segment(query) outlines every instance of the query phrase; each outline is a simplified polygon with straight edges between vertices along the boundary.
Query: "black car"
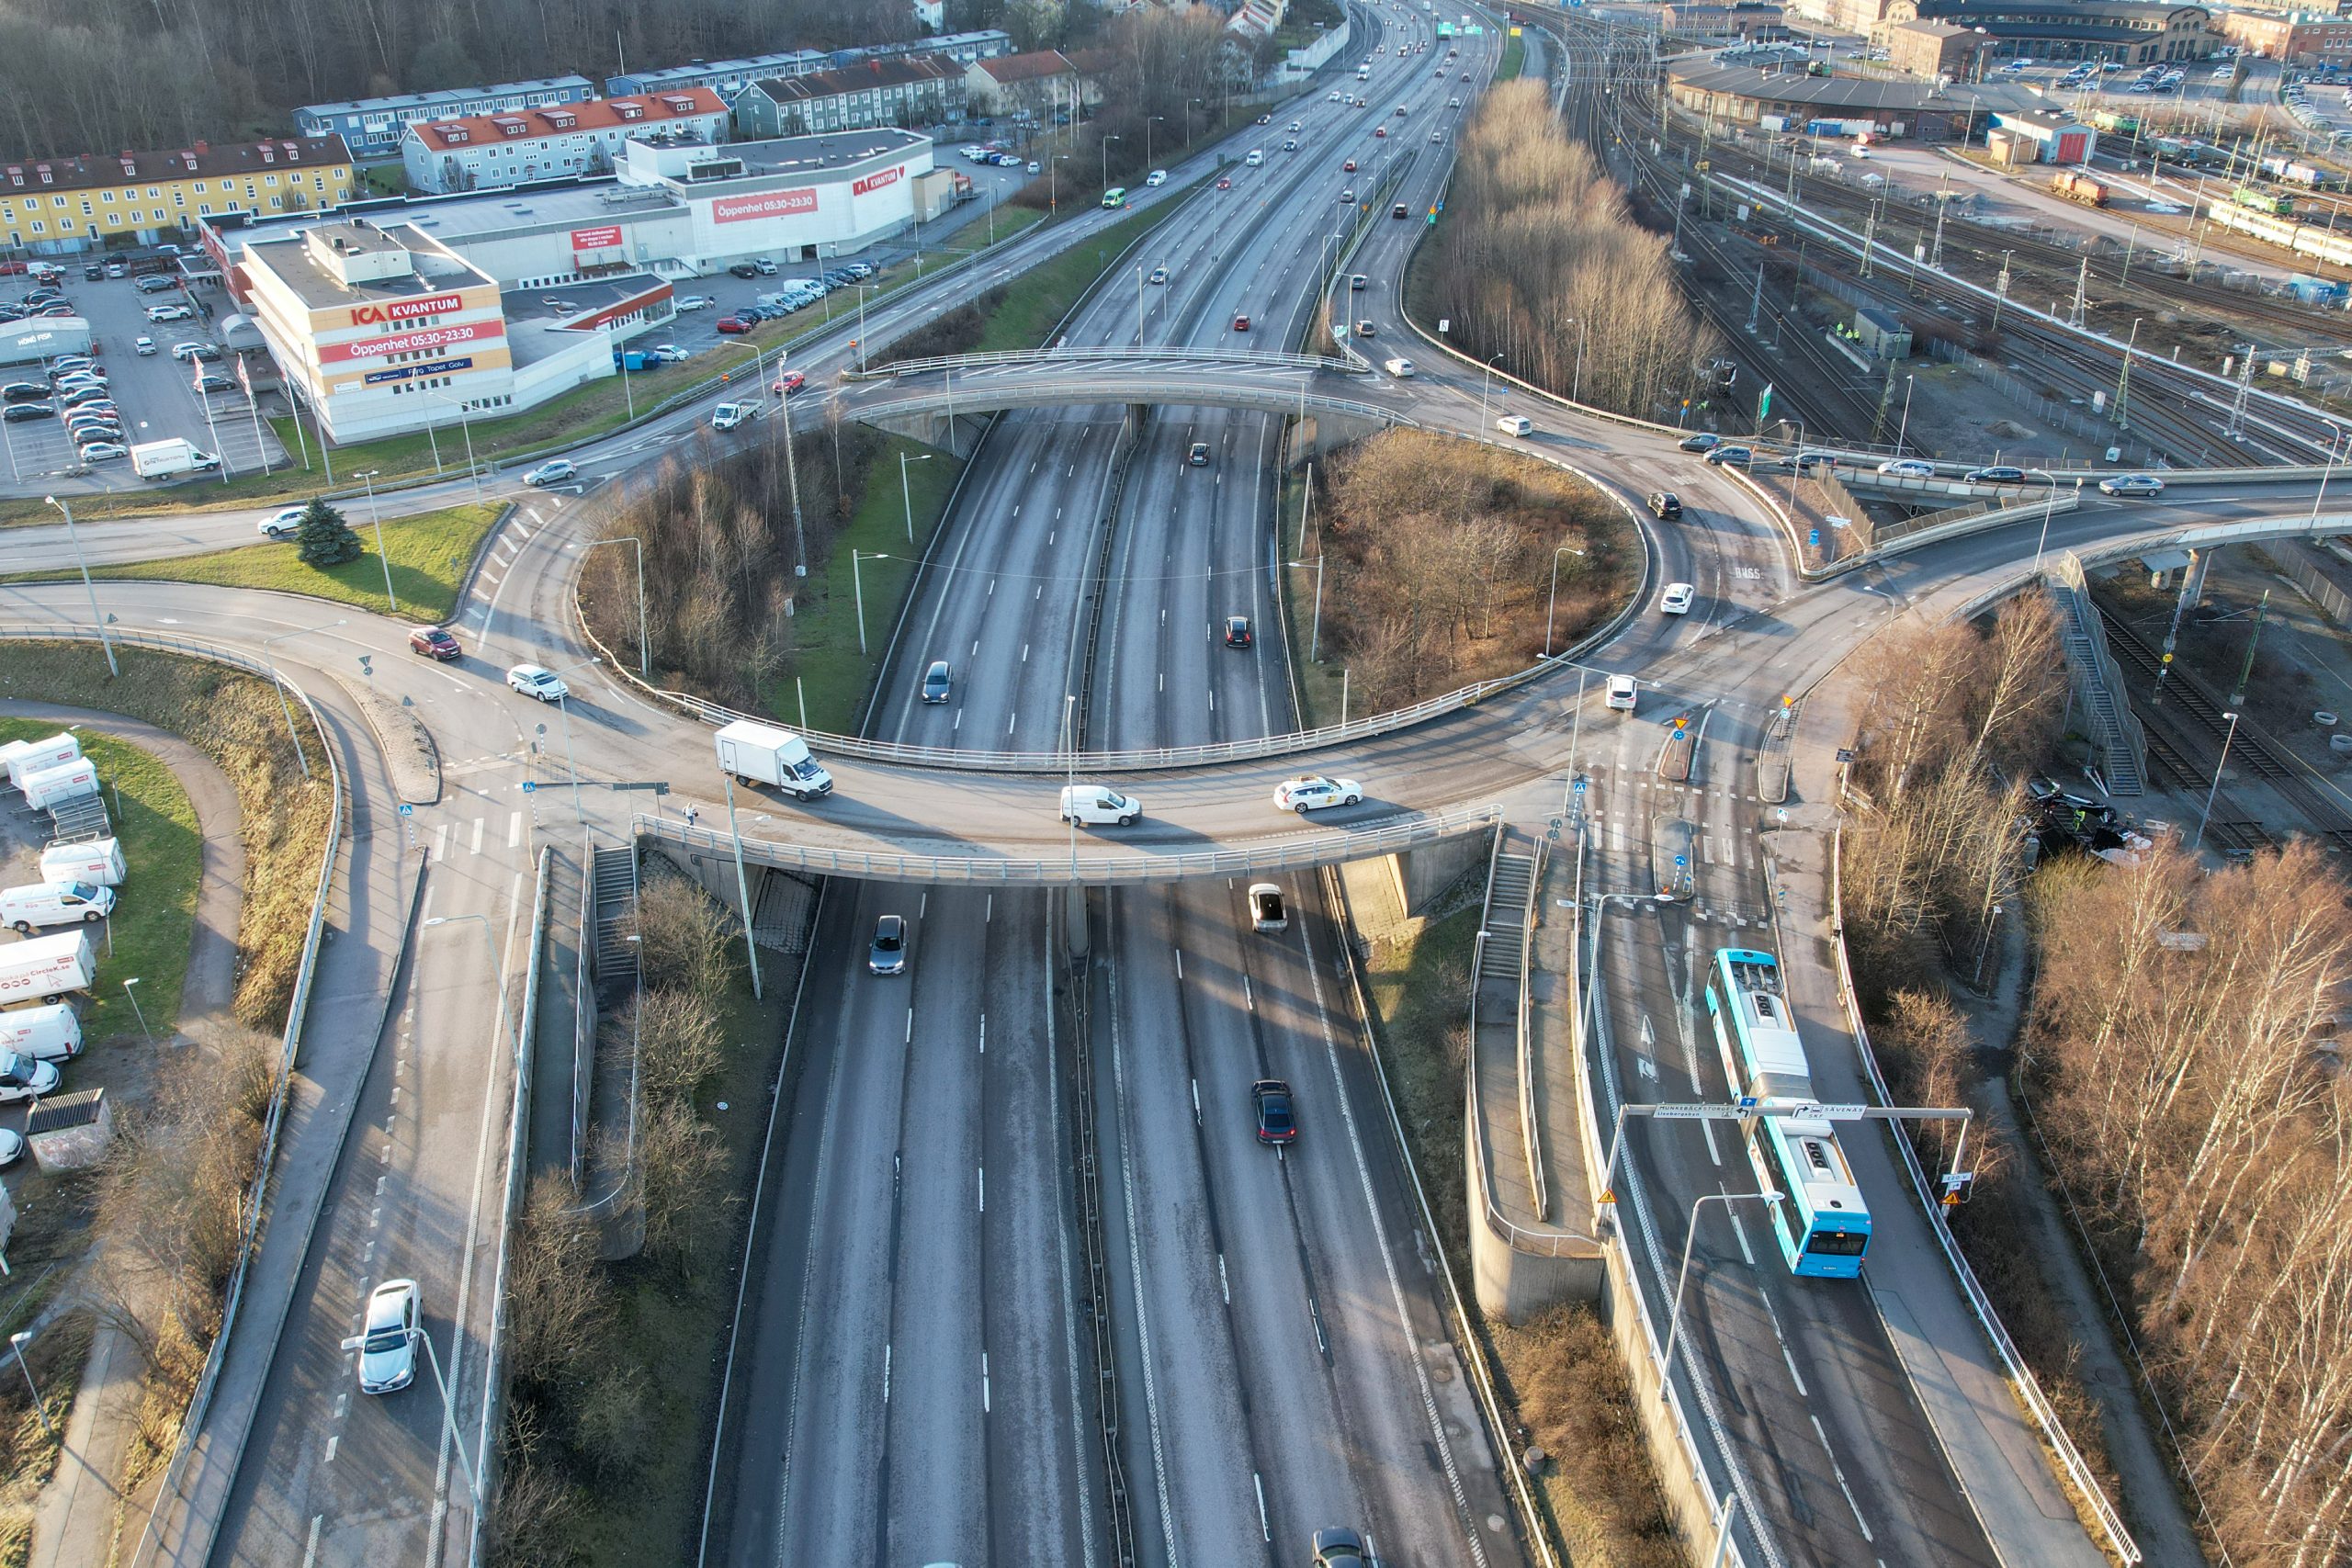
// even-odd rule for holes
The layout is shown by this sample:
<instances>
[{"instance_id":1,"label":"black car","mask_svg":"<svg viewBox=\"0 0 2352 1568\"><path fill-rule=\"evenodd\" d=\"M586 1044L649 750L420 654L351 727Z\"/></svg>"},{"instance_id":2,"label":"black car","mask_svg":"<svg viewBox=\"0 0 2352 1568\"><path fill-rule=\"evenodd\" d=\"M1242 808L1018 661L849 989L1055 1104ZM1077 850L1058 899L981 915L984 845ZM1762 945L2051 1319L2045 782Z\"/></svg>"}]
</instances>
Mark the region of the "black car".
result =
<instances>
[{"instance_id":1,"label":"black car","mask_svg":"<svg viewBox=\"0 0 2352 1568\"><path fill-rule=\"evenodd\" d=\"M1233 615L1226 619L1223 636L1224 644L1228 648L1247 649L1252 646L1251 624L1247 616Z\"/></svg>"},{"instance_id":2,"label":"black car","mask_svg":"<svg viewBox=\"0 0 2352 1568\"><path fill-rule=\"evenodd\" d=\"M196 378L196 389L202 393L223 392L232 390L238 385L234 378L226 375L208 372Z\"/></svg>"},{"instance_id":3,"label":"black car","mask_svg":"<svg viewBox=\"0 0 2352 1568\"><path fill-rule=\"evenodd\" d=\"M1648 509L1660 520L1679 520L1682 515L1682 506L1678 496L1673 492L1661 491L1651 493L1647 499Z\"/></svg>"},{"instance_id":4,"label":"black car","mask_svg":"<svg viewBox=\"0 0 2352 1568\"><path fill-rule=\"evenodd\" d=\"M0 412L0 419L9 423L25 423L49 419L56 413L54 406L46 402L35 403L12 403Z\"/></svg>"},{"instance_id":5,"label":"black car","mask_svg":"<svg viewBox=\"0 0 2352 1568\"><path fill-rule=\"evenodd\" d=\"M1967 482L1992 484L2014 484L2026 482L2027 471L2016 467L2003 465L1979 468L1968 471L1963 477Z\"/></svg>"},{"instance_id":6,"label":"black car","mask_svg":"<svg viewBox=\"0 0 2352 1568\"><path fill-rule=\"evenodd\" d=\"M1261 1079L1251 1084L1251 1095L1255 1111L1256 1136L1261 1143L1279 1145L1293 1143L1297 1135L1290 1087L1283 1079Z\"/></svg>"},{"instance_id":7,"label":"black car","mask_svg":"<svg viewBox=\"0 0 2352 1568\"><path fill-rule=\"evenodd\" d=\"M1711 433L1697 433L1686 437L1679 443L1679 449L1688 452L1704 453L1720 444L1721 437Z\"/></svg>"},{"instance_id":8,"label":"black car","mask_svg":"<svg viewBox=\"0 0 2352 1568\"><path fill-rule=\"evenodd\" d=\"M1365 1562L1364 1549L1361 1537L1351 1529L1334 1527L1317 1530L1312 1538L1313 1568L1363 1568Z\"/></svg>"},{"instance_id":9,"label":"black car","mask_svg":"<svg viewBox=\"0 0 2352 1568\"><path fill-rule=\"evenodd\" d=\"M729 269L730 275L740 278L749 279L758 276L757 269L747 261L731 265Z\"/></svg>"},{"instance_id":10,"label":"black car","mask_svg":"<svg viewBox=\"0 0 2352 1568\"><path fill-rule=\"evenodd\" d=\"M36 309L62 300L63 297L60 290L40 288L30 291L22 297L21 302L28 310Z\"/></svg>"},{"instance_id":11,"label":"black car","mask_svg":"<svg viewBox=\"0 0 2352 1568\"><path fill-rule=\"evenodd\" d=\"M43 400L49 396L49 389L41 384L29 382L13 382L0 388L0 401L11 403Z\"/></svg>"},{"instance_id":12,"label":"black car","mask_svg":"<svg viewBox=\"0 0 2352 1568\"><path fill-rule=\"evenodd\" d=\"M66 409L75 409L96 402L111 403L107 389L102 386L91 386L66 394L61 400Z\"/></svg>"},{"instance_id":13,"label":"black car","mask_svg":"<svg viewBox=\"0 0 2352 1568\"><path fill-rule=\"evenodd\" d=\"M952 672L948 660L933 660L927 669L922 682L921 698L923 703L930 705L946 704L952 695Z\"/></svg>"},{"instance_id":14,"label":"black car","mask_svg":"<svg viewBox=\"0 0 2352 1568\"><path fill-rule=\"evenodd\" d=\"M906 931L903 917L895 914L879 917L869 953L869 970L877 975L895 975L902 973L906 966Z\"/></svg>"},{"instance_id":15,"label":"black car","mask_svg":"<svg viewBox=\"0 0 2352 1568\"><path fill-rule=\"evenodd\" d=\"M82 275L85 280L93 281L102 280L106 275L103 264L94 262L84 265Z\"/></svg>"}]
</instances>

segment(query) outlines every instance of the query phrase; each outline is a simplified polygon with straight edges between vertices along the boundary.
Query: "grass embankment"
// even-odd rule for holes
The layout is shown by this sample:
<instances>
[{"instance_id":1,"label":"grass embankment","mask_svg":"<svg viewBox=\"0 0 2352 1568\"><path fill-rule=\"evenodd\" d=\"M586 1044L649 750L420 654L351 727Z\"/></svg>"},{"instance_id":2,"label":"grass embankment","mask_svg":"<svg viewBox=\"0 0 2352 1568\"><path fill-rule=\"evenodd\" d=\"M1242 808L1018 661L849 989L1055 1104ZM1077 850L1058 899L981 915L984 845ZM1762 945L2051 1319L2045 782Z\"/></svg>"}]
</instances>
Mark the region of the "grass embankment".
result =
<instances>
[{"instance_id":1,"label":"grass embankment","mask_svg":"<svg viewBox=\"0 0 2352 1568\"><path fill-rule=\"evenodd\" d=\"M1498 84L1516 79L1524 68L1525 49L1523 38L1517 36L1508 36L1494 79Z\"/></svg>"},{"instance_id":2,"label":"grass embankment","mask_svg":"<svg viewBox=\"0 0 2352 1568\"><path fill-rule=\"evenodd\" d=\"M401 616L422 622L446 621L454 611L457 595L482 539L506 509L506 503L483 503L451 507L382 525L383 557L375 552L376 530L364 517L345 513L365 547L363 555L330 568L304 564L293 544L259 544L194 555L100 567L91 575L110 579L178 581L299 593L386 615L393 611L385 592L386 558ZM15 573L1 581L67 581L74 573Z\"/></svg>"},{"instance_id":3,"label":"grass embankment","mask_svg":"<svg viewBox=\"0 0 2352 1568\"><path fill-rule=\"evenodd\" d=\"M99 944L107 976L84 1015L85 1036L93 1045L120 1035L138 1036L138 1017L126 999L120 981L136 976L147 1026L162 1040L176 1026L200 874L201 833L189 796L169 768L152 753L95 728L77 728L85 756L99 766L113 825L130 871L129 884ZM0 717L0 744L57 733L54 721Z\"/></svg>"},{"instance_id":4,"label":"grass embankment","mask_svg":"<svg viewBox=\"0 0 2352 1568\"><path fill-rule=\"evenodd\" d=\"M40 1493L55 1470L63 1444L64 1429L92 1336L92 1321L87 1314L76 1313L63 1318L26 1346L24 1354L31 1378L40 1391L47 1425L35 1413L22 1376L0 1385L0 1568L23 1568L30 1560L35 1508ZM31 1285L22 1286L0 1312L0 1331L16 1331L27 1319L17 1306L31 1300ZM20 1256L13 1266L22 1271L26 1260Z\"/></svg>"},{"instance_id":5,"label":"grass embankment","mask_svg":"<svg viewBox=\"0 0 2352 1568\"><path fill-rule=\"evenodd\" d=\"M1455 1282L1481 1331L1506 1409L1553 1458L1537 1481L1538 1496L1570 1559L1583 1568L1668 1568L1683 1561L1660 1500L1631 1404L1633 1394L1610 1334L1589 1307L1579 1303L1555 1309L1519 1327L1483 1318L1464 1278ZM1371 935L1364 972L1385 1073L1447 1256L1459 1269L1468 1260L1469 1224L1464 1129L1467 1038L1466 1000L1481 908L1474 901L1465 908Z\"/></svg>"},{"instance_id":6,"label":"grass embankment","mask_svg":"<svg viewBox=\"0 0 2352 1568\"><path fill-rule=\"evenodd\" d=\"M814 587L795 613L793 673L765 684L761 696L766 710L805 728L831 734L855 734L865 702L919 562L941 520L964 463L951 455L901 436L890 436L875 463L859 504L815 578ZM859 646L858 595L862 585L865 610L864 647ZM904 495L897 482L900 457L907 458ZM909 538L908 500L912 501L912 540Z\"/></svg>"},{"instance_id":7,"label":"grass embankment","mask_svg":"<svg viewBox=\"0 0 2352 1568\"><path fill-rule=\"evenodd\" d=\"M796 340L856 311L854 290L831 294L818 307L773 321L673 365L589 383L524 413L438 430L333 448L337 485L328 485L312 426L306 423L299 435L290 418L268 421L291 461L272 473L161 490L147 489L75 498L76 520L86 521L171 512L228 510L301 499L330 490L340 496L350 474L375 469L377 491L445 473L463 474L469 433L475 462L508 464L582 443L618 429L671 397L712 378L775 356ZM925 250L919 271L912 257L887 267L869 281L868 313L946 265L989 246L988 221L977 220L957 232L968 242ZM0 527L53 521L56 513L37 499L0 501ZM995 244L1007 243L1044 220L1044 214L1008 208L994 218Z\"/></svg>"}]
</instances>

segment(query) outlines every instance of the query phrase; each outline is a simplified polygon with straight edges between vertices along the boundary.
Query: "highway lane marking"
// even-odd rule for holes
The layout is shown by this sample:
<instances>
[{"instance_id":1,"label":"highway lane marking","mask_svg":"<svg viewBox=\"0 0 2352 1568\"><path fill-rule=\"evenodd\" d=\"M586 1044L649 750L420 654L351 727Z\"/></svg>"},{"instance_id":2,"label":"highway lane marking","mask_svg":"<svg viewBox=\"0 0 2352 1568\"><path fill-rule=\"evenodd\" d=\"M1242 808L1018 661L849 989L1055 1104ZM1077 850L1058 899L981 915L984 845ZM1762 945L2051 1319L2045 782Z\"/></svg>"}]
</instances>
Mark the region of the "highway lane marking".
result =
<instances>
[{"instance_id":1,"label":"highway lane marking","mask_svg":"<svg viewBox=\"0 0 2352 1568\"><path fill-rule=\"evenodd\" d=\"M507 839L507 847L512 851L519 846L524 815L518 810L511 812Z\"/></svg>"},{"instance_id":2,"label":"highway lane marking","mask_svg":"<svg viewBox=\"0 0 2352 1568\"><path fill-rule=\"evenodd\" d=\"M305 1568L310 1568L315 1560L323 1517L316 1514L311 1522L303 1563Z\"/></svg>"},{"instance_id":3,"label":"highway lane marking","mask_svg":"<svg viewBox=\"0 0 2352 1568\"><path fill-rule=\"evenodd\" d=\"M340 1433L330 1435L324 1452L323 1462L330 1464L334 1461L340 1438Z\"/></svg>"},{"instance_id":4,"label":"highway lane marking","mask_svg":"<svg viewBox=\"0 0 2352 1568\"><path fill-rule=\"evenodd\" d=\"M477 854L481 852L484 835L485 818L478 816L474 822L471 844L471 852Z\"/></svg>"},{"instance_id":5,"label":"highway lane marking","mask_svg":"<svg viewBox=\"0 0 2352 1568\"><path fill-rule=\"evenodd\" d=\"M1847 1500L1865 1540L1874 1543L1874 1536L1862 1514L1831 1448L1819 1417L1815 1415L1812 1416L1812 1421L1832 1467L1832 1472Z\"/></svg>"},{"instance_id":6,"label":"highway lane marking","mask_svg":"<svg viewBox=\"0 0 2352 1568\"><path fill-rule=\"evenodd\" d=\"M438 825L435 831L432 857L436 862L446 859L447 846L450 824L446 819Z\"/></svg>"}]
</instances>

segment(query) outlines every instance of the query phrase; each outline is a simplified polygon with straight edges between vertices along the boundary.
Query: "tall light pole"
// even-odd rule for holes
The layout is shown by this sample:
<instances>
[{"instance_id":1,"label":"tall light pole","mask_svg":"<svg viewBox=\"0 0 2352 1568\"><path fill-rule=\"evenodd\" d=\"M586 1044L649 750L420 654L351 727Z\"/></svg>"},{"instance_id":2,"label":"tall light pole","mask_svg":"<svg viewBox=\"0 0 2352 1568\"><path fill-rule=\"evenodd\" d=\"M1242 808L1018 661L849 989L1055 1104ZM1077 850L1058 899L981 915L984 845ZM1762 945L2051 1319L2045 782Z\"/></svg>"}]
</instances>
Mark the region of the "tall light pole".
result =
<instances>
[{"instance_id":1,"label":"tall light pole","mask_svg":"<svg viewBox=\"0 0 2352 1568\"><path fill-rule=\"evenodd\" d=\"M860 552L853 548L853 575L860 649L862 657L866 653L867 646L863 610L861 559L885 560L892 558L882 552Z\"/></svg>"},{"instance_id":2,"label":"tall light pole","mask_svg":"<svg viewBox=\"0 0 2352 1568\"><path fill-rule=\"evenodd\" d=\"M1701 1195L1694 1201L1686 1230L1686 1239L1660 1371L1662 1402L1670 1393L1670 1377L1679 1330L1679 1323L1701 1205L1712 1201L1728 1204L1740 1201L1760 1201L1776 1206L1784 1197L1778 1190L1767 1190L1758 1192L1723 1192Z\"/></svg>"},{"instance_id":3,"label":"tall light pole","mask_svg":"<svg viewBox=\"0 0 2352 1568\"><path fill-rule=\"evenodd\" d=\"M1101 147L1102 164L1102 186L1106 192L1109 188L1107 168L1108 147L1111 142L1124 139L1117 135L1104 135L1101 141Z\"/></svg>"},{"instance_id":4,"label":"tall light pole","mask_svg":"<svg viewBox=\"0 0 2352 1568\"><path fill-rule=\"evenodd\" d=\"M478 504L482 499L481 482L470 442L469 414L464 402L437 392L427 392L428 397L456 408L459 413L467 453L468 466ZM324 446L324 438L322 433L322 453Z\"/></svg>"},{"instance_id":5,"label":"tall light pole","mask_svg":"<svg viewBox=\"0 0 2352 1568\"><path fill-rule=\"evenodd\" d=\"M1589 336L1589 322L1579 317L1571 319L1579 328L1579 344L1572 385L1571 402L1580 402L1581 371Z\"/></svg>"},{"instance_id":6,"label":"tall light pole","mask_svg":"<svg viewBox=\"0 0 2352 1568\"><path fill-rule=\"evenodd\" d=\"M1906 384L1905 398L1898 431L1896 454L1899 457L1904 450L1907 428L1907 417L1916 378L1912 375L1905 374Z\"/></svg>"},{"instance_id":7,"label":"tall light pole","mask_svg":"<svg viewBox=\"0 0 2352 1568\"><path fill-rule=\"evenodd\" d=\"M911 457L902 451L899 455L902 484L902 502L905 511L907 537L910 547L914 542L912 521L910 493L908 478L909 464L912 461L930 461L933 454L925 454L920 457Z\"/></svg>"},{"instance_id":8,"label":"tall light pole","mask_svg":"<svg viewBox=\"0 0 2352 1568\"><path fill-rule=\"evenodd\" d=\"M109 669L110 676L119 676L119 670L104 615L99 610L93 584L78 540L69 505L47 495L46 503L59 510L63 516L70 545L74 552L80 574L88 596L93 616Z\"/></svg>"},{"instance_id":9,"label":"tall light pole","mask_svg":"<svg viewBox=\"0 0 2352 1568\"><path fill-rule=\"evenodd\" d=\"M1152 163L1151 152L1152 136L1151 126L1165 120L1165 116L1154 115L1147 118L1147 168L1150 167Z\"/></svg>"},{"instance_id":10,"label":"tall light pole","mask_svg":"<svg viewBox=\"0 0 2352 1568\"><path fill-rule=\"evenodd\" d=\"M1317 573L1317 585L1310 639L1310 663L1317 660L1319 649L1319 628L1320 608L1323 593L1324 568L1324 557L1319 553L1314 563L1295 559L1286 562L1288 566L1304 569L1311 565Z\"/></svg>"},{"instance_id":11,"label":"tall light pole","mask_svg":"<svg viewBox=\"0 0 2352 1568\"><path fill-rule=\"evenodd\" d=\"M2346 429L2330 422L2332 434L2328 463L2315 494L2311 517L2312 524L2316 523L2328 481L2335 467L2340 458Z\"/></svg>"},{"instance_id":12,"label":"tall light pole","mask_svg":"<svg viewBox=\"0 0 2352 1568\"><path fill-rule=\"evenodd\" d=\"M287 638L331 629L346 624L346 619L340 619L319 626L296 629L264 638L260 644L265 662L279 697L290 740L294 745L302 775L307 780L311 776L306 755L293 720L283 678L277 671L266 650L271 643Z\"/></svg>"},{"instance_id":13,"label":"tall light pole","mask_svg":"<svg viewBox=\"0 0 2352 1568\"><path fill-rule=\"evenodd\" d=\"M2048 531L2053 512L2056 491L2056 478L2046 468L2036 468L2028 469L2029 473L2041 475L2046 481L2044 512L2038 538L2035 560L2035 571L2038 577L2041 570Z\"/></svg>"},{"instance_id":14,"label":"tall light pole","mask_svg":"<svg viewBox=\"0 0 2352 1568\"><path fill-rule=\"evenodd\" d=\"M23 1348L33 1337L28 1331L11 1334L9 1342L17 1363L27 1383L33 1406L44 1433L54 1435L55 1427L47 1416L36 1385L24 1359Z\"/></svg>"},{"instance_id":15,"label":"tall light pole","mask_svg":"<svg viewBox=\"0 0 2352 1568\"><path fill-rule=\"evenodd\" d=\"M143 1017L143 1010L138 1003L134 988L142 982L141 976L131 976L121 981L123 992L132 1007L143 1035L151 1048L154 1043L153 1036Z\"/></svg>"},{"instance_id":16,"label":"tall light pole","mask_svg":"<svg viewBox=\"0 0 2352 1568\"><path fill-rule=\"evenodd\" d=\"M1076 801L1074 795L1074 773L1077 750L1074 726L1074 694L1066 694L1063 732L1066 761L1066 786L1064 794L1065 815L1069 824L1069 843L1072 873L1075 877L1078 863L1074 831L1077 824Z\"/></svg>"},{"instance_id":17,"label":"tall light pole","mask_svg":"<svg viewBox=\"0 0 2352 1568\"><path fill-rule=\"evenodd\" d=\"M1544 658L1551 657L1554 625L1554 615L1556 605L1556 590L1560 557L1565 554L1572 554L1583 558L1587 552L1571 547L1561 546L1555 547L1552 565L1550 596L1547 604L1546 632L1544 647Z\"/></svg>"},{"instance_id":18,"label":"tall light pole","mask_svg":"<svg viewBox=\"0 0 2352 1568\"><path fill-rule=\"evenodd\" d=\"M383 575L388 601L392 614L398 615L398 605L389 569L389 559L381 530L379 510L372 492L372 479L379 473L380 469L369 469L352 476L362 479L369 504L373 529Z\"/></svg>"},{"instance_id":19,"label":"tall light pole","mask_svg":"<svg viewBox=\"0 0 2352 1568\"><path fill-rule=\"evenodd\" d=\"M2192 853L2201 849L2201 841L2232 744L2240 716L2236 711L2231 711L2222 715L2229 722L2224 743L2200 816L2199 829L2190 847Z\"/></svg>"},{"instance_id":20,"label":"tall light pole","mask_svg":"<svg viewBox=\"0 0 2352 1568\"><path fill-rule=\"evenodd\" d=\"M628 543L635 547L637 573L637 588L639 614L640 674L650 679L650 645L648 639L647 604L644 583L641 538L635 536L620 536L592 541L586 548L592 549L600 546Z\"/></svg>"},{"instance_id":21,"label":"tall light pole","mask_svg":"<svg viewBox=\"0 0 2352 1568\"><path fill-rule=\"evenodd\" d=\"M1486 428L1488 397L1491 388L1492 371L1495 364L1503 355L1499 352L1485 360L1485 378L1482 386L1481 406L1479 426L1482 431Z\"/></svg>"}]
</instances>

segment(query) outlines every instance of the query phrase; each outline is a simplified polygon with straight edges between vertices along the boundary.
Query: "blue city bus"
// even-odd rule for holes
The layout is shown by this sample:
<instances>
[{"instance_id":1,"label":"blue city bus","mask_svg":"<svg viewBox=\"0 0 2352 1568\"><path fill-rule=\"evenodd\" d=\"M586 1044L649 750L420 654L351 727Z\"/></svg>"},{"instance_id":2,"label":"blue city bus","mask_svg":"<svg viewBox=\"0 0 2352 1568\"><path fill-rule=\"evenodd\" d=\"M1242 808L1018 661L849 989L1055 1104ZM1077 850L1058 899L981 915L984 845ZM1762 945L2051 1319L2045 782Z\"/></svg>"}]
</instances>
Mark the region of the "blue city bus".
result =
<instances>
[{"instance_id":1,"label":"blue city bus","mask_svg":"<svg viewBox=\"0 0 2352 1568\"><path fill-rule=\"evenodd\" d=\"M1792 1272L1808 1277L1858 1277L1871 1232L1869 1214L1830 1122L1817 1118L1758 1115L1739 1122L1757 1179L1765 1189L1784 1193L1783 1201L1770 1206L1781 1253ZM1804 1048L1787 1005L1779 962L1767 952L1724 948L1715 952L1704 994L1728 1081L1736 1094L1752 1097L1764 1106L1817 1104Z\"/></svg>"}]
</instances>

